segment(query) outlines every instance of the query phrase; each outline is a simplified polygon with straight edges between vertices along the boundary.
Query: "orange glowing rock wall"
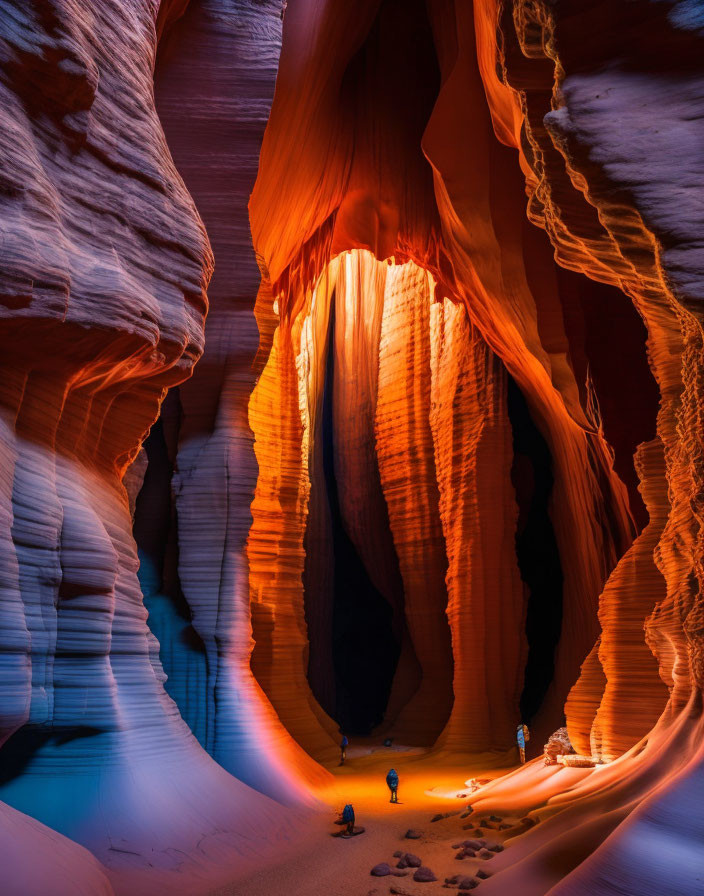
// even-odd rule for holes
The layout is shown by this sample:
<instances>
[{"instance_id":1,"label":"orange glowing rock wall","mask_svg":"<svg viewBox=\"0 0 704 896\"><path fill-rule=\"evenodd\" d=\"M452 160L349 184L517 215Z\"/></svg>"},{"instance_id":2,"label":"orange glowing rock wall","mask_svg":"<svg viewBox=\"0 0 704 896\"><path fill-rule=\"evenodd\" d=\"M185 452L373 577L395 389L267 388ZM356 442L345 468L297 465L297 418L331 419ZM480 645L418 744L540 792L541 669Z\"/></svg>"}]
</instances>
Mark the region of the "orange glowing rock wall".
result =
<instances>
[{"instance_id":1,"label":"orange glowing rock wall","mask_svg":"<svg viewBox=\"0 0 704 896\"><path fill-rule=\"evenodd\" d=\"M547 793L532 803L549 822L517 847L520 869L500 875L505 888L546 872L551 857L573 855L568 865L530 888L529 892L579 896L613 892L614 885L632 893L695 892L700 888L703 772L702 733L702 663L704 636L702 589L702 379L701 248L700 158L695 148L702 140L702 40L696 16L679 4L516 3L475 5L483 78L498 138L518 150L529 191L529 217L548 232L561 265L617 285L631 298L648 328L648 360L661 392L656 435L640 447L636 461L650 522L614 570L600 600L601 635L567 701L568 725L577 745L615 761L562 794ZM588 858L579 845L595 837L601 847ZM673 147L686 165L672 165ZM677 852L678 862L662 861Z\"/></svg>"},{"instance_id":2,"label":"orange glowing rock wall","mask_svg":"<svg viewBox=\"0 0 704 896\"><path fill-rule=\"evenodd\" d=\"M565 299L548 240L525 217L525 182L514 150L497 142L482 76L487 49L478 54L471 6L430 3L427 28L422 29L425 12L414 7L396 32L392 3L347 12L323 3L312 18L304 6L292 3L287 13L277 89L262 147L259 173L250 204L253 237L286 326L299 314L306 296L328 263L340 250L363 247L403 264L409 257L434 277L437 297L464 303L471 323L518 384L552 454L555 481L550 508L565 578L563 620L553 683L536 724L538 741L559 722L565 700L599 634L598 597L613 567L630 544L635 532L626 488L614 471L614 458L604 435L592 389L575 375L579 346L571 344L566 327ZM407 438L413 442L414 487L429 496L416 507L386 487L385 497L408 602L425 578L436 591L447 560L448 519L443 527L438 507L460 486L463 461L459 460L443 497L431 495L440 483L429 462L431 441L428 379L414 375L418 393L409 393ZM394 394L381 384L389 348L383 336L380 345L377 437L390 425L379 412ZM378 438L378 468L383 481L395 459L390 439ZM404 80L410 85L423 82L423 91L401 91L390 103L386 86ZM501 553L512 541L498 526L494 549ZM500 692L515 692L514 670L508 672ZM513 573L504 565L507 593L514 593ZM453 567L449 584L465 573ZM500 84L497 94L505 104L506 88ZM494 656L507 658L507 643ZM470 512L460 502L452 512Z\"/></svg>"},{"instance_id":3,"label":"orange glowing rock wall","mask_svg":"<svg viewBox=\"0 0 704 896\"><path fill-rule=\"evenodd\" d=\"M663 707L664 691L655 678L652 651L659 662L662 681L671 688L671 708L682 707L701 684L701 566L702 538L699 505L702 445L699 417L702 353L697 279L698 255L686 235L698 216L688 197L694 183L690 170L676 175L669 166L669 136L683 131L684 100L671 104L664 81L657 76L647 89L640 73L647 69L648 46L660 45L665 35L675 53L669 57L670 84L678 83L677 96L691 96L702 81L690 66L702 47L686 19L671 19L654 3L636 11L624 3L609 9L609 34L637 32L641 37L620 63L607 63L614 48L609 40L585 42L580 35L597 27L599 11L580 4L573 17L565 18L545 4L514 4L514 22L504 13L499 23L505 40L498 61L506 83L500 86L487 65L485 78L498 99L491 104L495 122L525 114L525 139L521 145L522 166L528 178L530 216L549 232L561 264L619 286L632 298L648 328L648 356L661 393L657 443L644 446L638 457L643 491L651 522L616 570L600 602L601 643L568 703L568 721L581 745L585 745L584 701L588 694L592 705L592 743L611 758L644 735ZM680 146L685 151L692 146L697 126L687 126ZM486 3L482 15L496 18L499 10ZM682 215L684 229L673 227L673 215ZM506 143L519 144L507 131L499 132ZM594 675L597 656L604 674ZM623 152L632 138L634 154ZM627 699L637 690L641 700ZM669 109L663 121L663 100Z\"/></svg>"},{"instance_id":4,"label":"orange glowing rock wall","mask_svg":"<svg viewBox=\"0 0 704 896\"><path fill-rule=\"evenodd\" d=\"M527 651L525 633L525 595L515 555L517 508L510 474L513 457L513 439L506 406L507 371L471 325L463 308L446 301L431 308L431 341L437 373L433 384L431 417L435 439L435 455L440 491L440 508L447 549L448 616L452 633L454 664L454 701L451 718L440 742L443 746L479 751L489 746L507 748L513 745Z\"/></svg>"},{"instance_id":5,"label":"orange glowing rock wall","mask_svg":"<svg viewBox=\"0 0 704 896\"><path fill-rule=\"evenodd\" d=\"M413 645L422 673L420 688L402 711L393 729L420 743L430 735L437 736L450 711L452 659L446 615L447 599L446 585L447 559L439 508L440 496L436 474L431 421L431 393L432 385L430 320L433 284L426 271L411 264L399 269L389 269L382 295L383 311L378 360L379 368L379 388L375 426L380 475L404 587L405 612Z\"/></svg>"},{"instance_id":6,"label":"orange glowing rock wall","mask_svg":"<svg viewBox=\"0 0 704 896\"><path fill-rule=\"evenodd\" d=\"M513 548L517 511L510 478L512 440L506 407L506 371L470 324L463 308L448 301L436 304L433 277L412 263L398 266L377 262L369 252L352 252L334 259L305 299L293 323L276 328L269 357L249 405L260 471L248 548L255 643L253 670L287 728L311 751L322 747L317 723L330 730L310 694L305 677L308 655L303 600L303 535L307 522L311 468L327 350L332 350L345 368L363 372L353 398L352 384L336 378L336 431L352 437L336 441L336 473L349 526L383 589L384 562L362 527L353 524L378 510L378 494L354 487L361 472L377 469L403 583L403 611L421 680L409 680L409 661L402 656L388 712L395 734L417 743L433 743L453 711L443 741L448 746L477 749L512 746L524 665L524 595ZM350 318L354 316L364 335L350 341ZM327 335L332 300L336 327Z\"/></svg>"},{"instance_id":7,"label":"orange glowing rock wall","mask_svg":"<svg viewBox=\"0 0 704 896\"><path fill-rule=\"evenodd\" d=\"M304 615L302 575L304 560L303 542L308 508L308 454L316 404L322 381L324 358L320 348L325 346L329 292L325 283L307 295L303 309L291 327L277 327L273 334L268 358L249 402L249 420L254 436L259 475L252 505L252 523L247 544L253 633L255 645L251 666L283 724L306 749L319 755L334 745L335 724L326 717L313 696L306 677L308 644ZM272 294L262 286L256 314L262 328L271 313Z\"/></svg>"}]
</instances>

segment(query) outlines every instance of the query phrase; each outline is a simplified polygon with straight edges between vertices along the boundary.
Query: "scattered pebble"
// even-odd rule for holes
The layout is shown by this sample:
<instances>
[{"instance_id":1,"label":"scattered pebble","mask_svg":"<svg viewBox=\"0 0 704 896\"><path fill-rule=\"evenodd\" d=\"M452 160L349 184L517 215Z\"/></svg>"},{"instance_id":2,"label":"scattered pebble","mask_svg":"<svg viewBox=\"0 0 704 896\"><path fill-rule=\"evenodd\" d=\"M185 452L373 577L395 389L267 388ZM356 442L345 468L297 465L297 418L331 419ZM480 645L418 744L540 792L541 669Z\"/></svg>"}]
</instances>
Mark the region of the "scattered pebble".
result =
<instances>
[{"instance_id":1,"label":"scattered pebble","mask_svg":"<svg viewBox=\"0 0 704 896\"><path fill-rule=\"evenodd\" d=\"M373 876L381 877L382 876L387 876L392 873L391 869L388 863L380 863L373 867L370 873Z\"/></svg>"},{"instance_id":2,"label":"scattered pebble","mask_svg":"<svg viewBox=\"0 0 704 896\"><path fill-rule=\"evenodd\" d=\"M459 882L459 890L467 891L475 888L479 885L477 881L470 877L463 877Z\"/></svg>"},{"instance_id":3,"label":"scattered pebble","mask_svg":"<svg viewBox=\"0 0 704 896\"><path fill-rule=\"evenodd\" d=\"M434 822L456 816L460 814L461 810L457 810L448 812L436 814L431 820L431 822Z\"/></svg>"},{"instance_id":4,"label":"scattered pebble","mask_svg":"<svg viewBox=\"0 0 704 896\"><path fill-rule=\"evenodd\" d=\"M487 849L482 849L478 854L479 858L486 860L494 858L495 853Z\"/></svg>"},{"instance_id":5,"label":"scattered pebble","mask_svg":"<svg viewBox=\"0 0 704 896\"><path fill-rule=\"evenodd\" d=\"M393 857L395 858L399 858L403 856L404 854L402 851L398 850L394 852Z\"/></svg>"},{"instance_id":6,"label":"scattered pebble","mask_svg":"<svg viewBox=\"0 0 704 896\"><path fill-rule=\"evenodd\" d=\"M476 877L480 879L485 880L492 876L489 872L480 869L476 873Z\"/></svg>"},{"instance_id":7,"label":"scattered pebble","mask_svg":"<svg viewBox=\"0 0 704 896\"><path fill-rule=\"evenodd\" d=\"M495 844L487 847L489 850L495 853L498 853L504 851L504 846L500 844Z\"/></svg>"},{"instance_id":8,"label":"scattered pebble","mask_svg":"<svg viewBox=\"0 0 704 896\"><path fill-rule=\"evenodd\" d=\"M499 822L503 821L503 817L498 816L494 815L490 815L489 820L493 822Z\"/></svg>"},{"instance_id":9,"label":"scattered pebble","mask_svg":"<svg viewBox=\"0 0 704 896\"><path fill-rule=\"evenodd\" d=\"M437 878L430 868L422 866L418 868L413 876L413 880L417 882L432 882L437 881Z\"/></svg>"},{"instance_id":10,"label":"scattered pebble","mask_svg":"<svg viewBox=\"0 0 704 896\"><path fill-rule=\"evenodd\" d=\"M373 867L370 873L372 876L381 877L391 875L399 877L401 876L405 876L407 872L401 871L397 871L391 868L389 864L384 862Z\"/></svg>"},{"instance_id":11,"label":"scattered pebble","mask_svg":"<svg viewBox=\"0 0 704 896\"><path fill-rule=\"evenodd\" d=\"M422 836L422 832L414 829L410 829L406 832L405 837L407 839L420 839Z\"/></svg>"}]
</instances>

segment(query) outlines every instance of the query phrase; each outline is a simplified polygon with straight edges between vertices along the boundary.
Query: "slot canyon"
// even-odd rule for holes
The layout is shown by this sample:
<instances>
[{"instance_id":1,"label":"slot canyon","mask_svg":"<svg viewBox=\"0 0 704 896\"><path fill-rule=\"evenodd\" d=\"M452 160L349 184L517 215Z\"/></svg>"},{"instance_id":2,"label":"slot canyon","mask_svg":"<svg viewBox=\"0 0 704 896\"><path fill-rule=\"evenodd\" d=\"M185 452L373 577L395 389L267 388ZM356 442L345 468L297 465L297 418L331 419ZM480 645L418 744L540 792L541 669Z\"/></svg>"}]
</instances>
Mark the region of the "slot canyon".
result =
<instances>
[{"instance_id":1,"label":"slot canyon","mask_svg":"<svg viewBox=\"0 0 704 896\"><path fill-rule=\"evenodd\" d=\"M0 0L0 895L5 896L412 896L478 890L489 896L698 896L704 887L704 2L680 0Z\"/></svg>"}]
</instances>

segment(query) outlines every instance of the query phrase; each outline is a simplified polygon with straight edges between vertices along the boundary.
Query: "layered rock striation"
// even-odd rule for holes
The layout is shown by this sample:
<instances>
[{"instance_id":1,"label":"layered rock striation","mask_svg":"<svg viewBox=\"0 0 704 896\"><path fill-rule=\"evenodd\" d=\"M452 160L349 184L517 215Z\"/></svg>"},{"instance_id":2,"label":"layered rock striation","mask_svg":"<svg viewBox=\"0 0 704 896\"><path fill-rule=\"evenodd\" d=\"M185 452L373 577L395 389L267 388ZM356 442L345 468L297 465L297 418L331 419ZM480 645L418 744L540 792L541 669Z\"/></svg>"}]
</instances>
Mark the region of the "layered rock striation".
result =
<instances>
[{"instance_id":1,"label":"layered rock striation","mask_svg":"<svg viewBox=\"0 0 704 896\"><path fill-rule=\"evenodd\" d=\"M288 3L285 16L276 0L102 0L98 3L4 0L0 22L1 224L0 305L0 793L4 839L21 858L41 849L34 888L70 866L70 892L152 891L178 879L195 890L213 881L193 857L202 846L218 866L240 865L290 818L263 793L297 805L329 778L314 759L331 760L343 719L444 751L508 750L526 706L538 745L566 718L572 745L602 763L595 770L528 768L483 789L474 807L529 814L537 823L494 860L488 894L520 885L526 893L693 892L698 880L704 670L701 243L701 21L688 2L432 2ZM374 621L380 693L368 720L358 718L343 641ZM537 518L554 547L553 593L525 562ZM677 848L677 869L668 869L648 843ZM548 680L529 683L540 650Z\"/></svg>"},{"instance_id":2,"label":"layered rock striation","mask_svg":"<svg viewBox=\"0 0 704 896\"><path fill-rule=\"evenodd\" d=\"M131 0L125 3L3 3L1 22L2 265L0 269L2 518L0 650L2 755L1 798L18 843L4 870L4 881L17 880L17 864L33 849L44 854L24 879L28 886L51 875L72 892L109 892L108 876L116 890L149 891L211 874L195 861L196 847L207 844L225 861L243 860L265 827L276 826L274 804L229 775L201 748L164 689L164 674L141 594L128 488L133 498L144 466L128 471L168 389L187 378L203 350L207 284L214 264L207 234L169 153L152 97L158 3ZM31 816L77 842L72 845L12 809ZM105 873L76 843L89 848L107 869Z\"/></svg>"}]
</instances>

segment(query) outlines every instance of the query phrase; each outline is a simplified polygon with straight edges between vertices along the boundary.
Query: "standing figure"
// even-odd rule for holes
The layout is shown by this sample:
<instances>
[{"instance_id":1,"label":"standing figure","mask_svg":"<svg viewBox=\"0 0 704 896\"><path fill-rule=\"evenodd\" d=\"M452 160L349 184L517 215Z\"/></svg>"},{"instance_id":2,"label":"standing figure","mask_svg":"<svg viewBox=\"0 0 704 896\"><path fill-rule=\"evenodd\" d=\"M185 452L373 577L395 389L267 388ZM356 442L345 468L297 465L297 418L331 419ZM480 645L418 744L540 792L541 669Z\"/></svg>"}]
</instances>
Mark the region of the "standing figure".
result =
<instances>
[{"instance_id":1,"label":"standing figure","mask_svg":"<svg viewBox=\"0 0 704 896\"><path fill-rule=\"evenodd\" d=\"M525 764L526 759L525 750L525 743L530 740L530 735L528 727L524 724L519 724L517 728L517 741L520 757L521 764Z\"/></svg>"},{"instance_id":2,"label":"standing figure","mask_svg":"<svg viewBox=\"0 0 704 896\"><path fill-rule=\"evenodd\" d=\"M340 746L341 756L339 765L341 766L344 765L346 758L346 749L349 743L348 738L343 734Z\"/></svg>"},{"instance_id":3,"label":"standing figure","mask_svg":"<svg viewBox=\"0 0 704 896\"><path fill-rule=\"evenodd\" d=\"M398 803L397 792L399 781L398 773L393 769L391 769L386 776L386 782L391 794L390 803Z\"/></svg>"},{"instance_id":4,"label":"standing figure","mask_svg":"<svg viewBox=\"0 0 704 896\"><path fill-rule=\"evenodd\" d=\"M349 836L354 834L355 816L354 809L352 804L346 804L343 810L342 817L342 821L346 826L346 832Z\"/></svg>"}]
</instances>

